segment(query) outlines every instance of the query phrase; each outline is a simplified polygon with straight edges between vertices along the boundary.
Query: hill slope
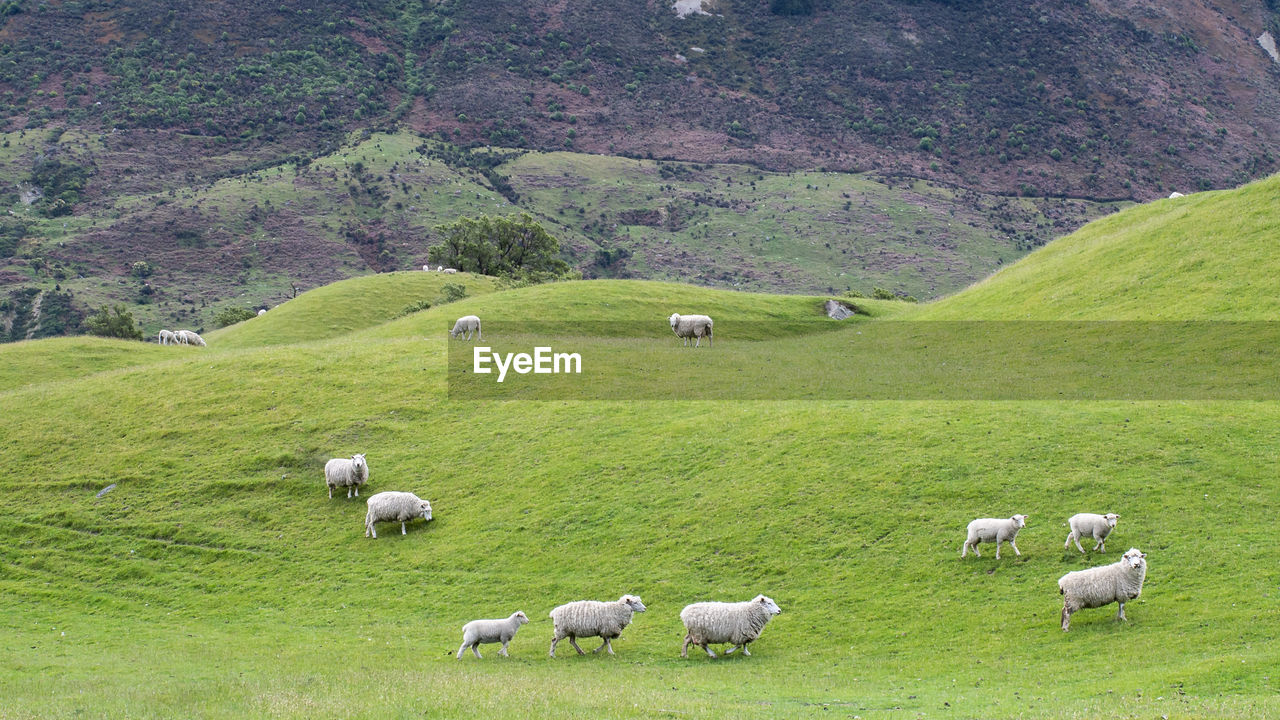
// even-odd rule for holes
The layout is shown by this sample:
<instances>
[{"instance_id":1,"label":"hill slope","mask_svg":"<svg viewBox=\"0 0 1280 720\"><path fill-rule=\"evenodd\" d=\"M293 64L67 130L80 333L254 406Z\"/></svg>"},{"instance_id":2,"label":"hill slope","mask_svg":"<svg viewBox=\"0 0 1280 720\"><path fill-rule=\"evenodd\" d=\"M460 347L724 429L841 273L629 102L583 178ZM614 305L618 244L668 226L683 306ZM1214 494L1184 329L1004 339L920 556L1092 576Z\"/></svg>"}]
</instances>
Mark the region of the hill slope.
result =
<instances>
[{"instance_id":1,"label":"hill slope","mask_svg":"<svg viewBox=\"0 0 1280 720\"><path fill-rule=\"evenodd\" d=\"M468 402L447 396L442 321L465 310L511 308L516 317L646 321L672 301L716 309L718 324L756 316L802 325L818 299L759 296L653 283L597 281L493 292L331 339L262 347L211 344L124 368L3 392L0 448L21 472L0 476L0 666L6 716L63 717L77 714L309 717L362 715L375 706L401 715L483 713L493 717L650 717L656 714L810 717L833 708L846 715L915 717L919 715L1077 717L1111 714L1250 717L1277 712L1274 584L1264 571L1280 553L1270 528L1280 500L1271 476L1280 447L1280 410L1275 403L833 402ZM746 658L680 660L679 608L698 599L745 599L763 591L784 608ZM1108 609L1080 613L1068 635L1058 630L1058 575L1111 560L1132 544L1150 553L1147 589L1119 626ZM638 592L649 607L615 644L618 657L546 657L552 605L584 597L608 599ZM364 539L362 502L327 498L320 479L325 458L368 452L372 477L364 492L411 489L432 500L436 520ZM654 358L690 362L790 342L770 371L785 375L812 366L812 338L803 333L770 341L724 337L712 349L684 350L673 337L654 335ZM461 623L518 609L533 619L512 644L513 659L453 660ZM1030 513L1018 557L957 559L965 523L975 516ZM1106 556L1062 551L1065 516L1083 509L1123 513ZM405 282L407 275L386 274L298 298L341 313L352 296ZM1106 674L1077 672L1082 647L1106 646ZM862 320L822 332L857 333Z\"/></svg>"},{"instance_id":2,"label":"hill slope","mask_svg":"<svg viewBox=\"0 0 1280 720\"><path fill-rule=\"evenodd\" d=\"M1030 319L1135 320L1198 319L1273 320L1280 316L1280 296L1270 291L1276 271L1275 239L1280 231L1280 216L1274 211L1280 201L1280 175L1235 190L1203 193L1152 202L1092 223L1073 234L1054 242L970 288L920 309L921 319Z\"/></svg>"}]
</instances>

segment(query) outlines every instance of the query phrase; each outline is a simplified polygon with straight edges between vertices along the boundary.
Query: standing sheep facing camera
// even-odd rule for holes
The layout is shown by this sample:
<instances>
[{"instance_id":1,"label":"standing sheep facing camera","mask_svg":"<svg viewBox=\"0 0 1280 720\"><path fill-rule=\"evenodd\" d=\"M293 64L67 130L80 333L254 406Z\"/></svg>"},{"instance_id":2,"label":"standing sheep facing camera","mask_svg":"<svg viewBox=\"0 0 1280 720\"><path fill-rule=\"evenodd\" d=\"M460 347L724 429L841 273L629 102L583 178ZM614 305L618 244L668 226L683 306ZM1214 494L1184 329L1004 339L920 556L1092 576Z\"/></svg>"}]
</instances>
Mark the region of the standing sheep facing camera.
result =
<instances>
[{"instance_id":1,"label":"standing sheep facing camera","mask_svg":"<svg viewBox=\"0 0 1280 720\"><path fill-rule=\"evenodd\" d=\"M690 338L695 339L695 347L700 346L700 341L704 336L709 340L709 347L712 343L713 321L708 315L686 315L672 314L669 319L670 326L677 337L683 339L683 343L686 347Z\"/></svg>"},{"instance_id":2,"label":"standing sheep facing camera","mask_svg":"<svg viewBox=\"0 0 1280 720\"><path fill-rule=\"evenodd\" d=\"M680 616L686 630L681 656L687 658L687 651L690 644L701 647L710 657L715 658L716 654L707 645L713 643L727 643L733 645L724 655L731 654L740 647L745 655L751 656L747 645L757 639L765 626L773 616L780 614L781 610L772 599L761 594L749 601L733 603L715 602L705 602L690 604L681 611Z\"/></svg>"},{"instance_id":3,"label":"standing sheep facing camera","mask_svg":"<svg viewBox=\"0 0 1280 720\"><path fill-rule=\"evenodd\" d=\"M1086 553L1080 543L1080 537L1088 537L1096 539L1094 550L1105 552L1105 540L1115 527L1120 516L1114 513L1108 513L1104 515L1089 513L1079 513L1069 518L1070 532L1064 543L1064 549L1069 549L1070 544L1073 540L1082 554Z\"/></svg>"},{"instance_id":4,"label":"standing sheep facing camera","mask_svg":"<svg viewBox=\"0 0 1280 720\"><path fill-rule=\"evenodd\" d=\"M365 537L377 538L375 526L375 522L400 522L402 527L402 535L407 535L406 522L419 517L429 522L433 519L430 503L409 492L383 491L367 498L368 509L365 521Z\"/></svg>"},{"instance_id":5,"label":"standing sheep facing camera","mask_svg":"<svg viewBox=\"0 0 1280 720\"><path fill-rule=\"evenodd\" d=\"M350 459L340 458L329 459L324 468L326 483L329 493L329 499L332 499L332 493L335 487L346 487L349 500L353 491L358 498L358 489L368 481L369 473L367 462L363 454L355 454Z\"/></svg>"},{"instance_id":6,"label":"standing sheep facing camera","mask_svg":"<svg viewBox=\"0 0 1280 720\"><path fill-rule=\"evenodd\" d=\"M619 637L622 631L630 624L634 612L645 612L646 608L639 597L628 594L613 602L606 602L585 600L572 602L554 608L550 613L554 627L554 634L550 649L550 656L555 658L555 650L559 641L567 637L570 643L580 655L585 654L575 641L577 637L600 636L604 642L593 653L607 648L609 654L613 655L611 639Z\"/></svg>"},{"instance_id":7,"label":"standing sheep facing camera","mask_svg":"<svg viewBox=\"0 0 1280 720\"><path fill-rule=\"evenodd\" d=\"M460 660L467 648L471 649L476 658L481 659L477 646L482 643L503 643L499 653L503 657L509 656L507 650L508 644L522 625L529 622L527 616L520 610L505 619L495 619L477 620L466 623L463 627L463 642L457 653L456 658Z\"/></svg>"},{"instance_id":8,"label":"standing sheep facing camera","mask_svg":"<svg viewBox=\"0 0 1280 720\"><path fill-rule=\"evenodd\" d=\"M1117 620L1127 621L1124 611L1125 602L1139 597L1144 583L1147 567L1145 560L1146 555L1136 548L1130 548L1117 563L1068 573L1058 580L1060 592L1064 597L1064 605L1061 616L1062 631L1068 631L1071 614L1081 609L1102 607L1116 601L1119 606Z\"/></svg>"},{"instance_id":9,"label":"standing sheep facing camera","mask_svg":"<svg viewBox=\"0 0 1280 720\"><path fill-rule=\"evenodd\" d=\"M1020 529L1025 526L1025 521L1030 516L1018 514L1006 519L983 518L971 521L967 527L967 538L962 548L962 559L966 556L968 550L972 549L977 557L981 556L976 546L982 542L996 542L996 560L1000 559L1000 544L1007 541L1014 550L1016 555L1021 556L1015 542L1016 537Z\"/></svg>"},{"instance_id":10,"label":"standing sheep facing camera","mask_svg":"<svg viewBox=\"0 0 1280 720\"><path fill-rule=\"evenodd\" d=\"M477 315L468 315L460 318L456 321L454 327L450 330L449 334L451 338L455 338L459 335L463 335L466 340L470 340L470 336L474 331L477 340L482 340L481 329L481 322Z\"/></svg>"}]
</instances>

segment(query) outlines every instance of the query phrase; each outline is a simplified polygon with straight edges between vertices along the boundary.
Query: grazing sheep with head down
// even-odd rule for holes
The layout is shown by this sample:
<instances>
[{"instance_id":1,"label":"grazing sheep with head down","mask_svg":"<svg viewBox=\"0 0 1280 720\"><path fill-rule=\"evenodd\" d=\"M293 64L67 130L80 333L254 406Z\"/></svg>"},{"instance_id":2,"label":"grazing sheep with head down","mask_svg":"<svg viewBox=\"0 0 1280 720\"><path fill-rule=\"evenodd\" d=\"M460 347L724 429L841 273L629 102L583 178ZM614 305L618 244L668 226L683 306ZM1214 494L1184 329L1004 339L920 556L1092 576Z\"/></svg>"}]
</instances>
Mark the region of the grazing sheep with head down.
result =
<instances>
[{"instance_id":1,"label":"grazing sheep with head down","mask_svg":"<svg viewBox=\"0 0 1280 720\"><path fill-rule=\"evenodd\" d=\"M174 332L178 344L189 345L194 345L202 347L208 346L199 334L189 330L178 330Z\"/></svg>"},{"instance_id":2,"label":"grazing sheep with head down","mask_svg":"<svg viewBox=\"0 0 1280 720\"><path fill-rule=\"evenodd\" d=\"M158 345L172 345L177 344L177 338L175 333L166 329L161 329L158 334Z\"/></svg>"},{"instance_id":3,"label":"grazing sheep with head down","mask_svg":"<svg viewBox=\"0 0 1280 720\"><path fill-rule=\"evenodd\" d=\"M520 610L505 619L495 619L477 620L469 622L463 626L463 641L456 655L456 659L461 659L466 649L470 648L477 659L482 657L478 651L478 644L502 642L502 647L499 652L500 656L508 657L507 646L521 626L529 622L527 616Z\"/></svg>"},{"instance_id":4,"label":"grazing sheep with head down","mask_svg":"<svg viewBox=\"0 0 1280 720\"><path fill-rule=\"evenodd\" d=\"M478 316L472 315L460 317L456 322L454 326L449 333L451 338L455 338L460 335L463 335L464 339L469 340L472 333L476 335L476 340L482 340L481 327L481 322Z\"/></svg>"},{"instance_id":5,"label":"grazing sheep with head down","mask_svg":"<svg viewBox=\"0 0 1280 720\"><path fill-rule=\"evenodd\" d=\"M588 600L571 602L554 608L550 613L554 627L554 634L550 649L550 656L555 658L555 650L559 641L567 637L570 643L580 655L586 654L576 643L576 638L598 636L603 639L603 644L592 652L607 648L609 654L614 655L610 640L618 637L631 621L634 612L644 612L646 608L637 595L623 595L619 600L612 602L592 601Z\"/></svg>"},{"instance_id":6,"label":"grazing sheep with head down","mask_svg":"<svg viewBox=\"0 0 1280 720\"><path fill-rule=\"evenodd\" d=\"M1117 620L1127 620L1124 611L1125 602L1139 597L1144 583L1147 567L1144 554L1136 548L1130 548L1117 563L1068 573L1058 580L1060 592L1064 597L1064 605L1061 616L1062 631L1068 631L1071 614L1081 609L1102 607L1116 601L1119 606Z\"/></svg>"},{"instance_id":7,"label":"grazing sheep with head down","mask_svg":"<svg viewBox=\"0 0 1280 720\"><path fill-rule=\"evenodd\" d=\"M683 345L689 345L689 339L695 339L694 347L699 347L702 337L707 337L710 347L712 343L713 321L708 315L686 315L672 314L669 318L670 326L677 337L683 339Z\"/></svg>"},{"instance_id":8,"label":"grazing sheep with head down","mask_svg":"<svg viewBox=\"0 0 1280 720\"><path fill-rule=\"evenodd\" d=\"M681 656L687 658L688 647L692 644L701 647L712 659L717 655L706 645L711 644L727 643L733 645L725 654L731 654L740 647L745 655L751 656L747 645L757 639L770 619L782 611L773 600L762 594L749 601L733 603L715 602L705 602L690 604L681 611L680 616L686 630Z\"/></svg>"},{"instance_id":9,"label":"grazing sheep with head down","mask_svg":"<svg viewBox=\"0 0 1280 720\"><path fill-rule=\"evenodd\" d=\"M326 482L331 500L334 488L347 487L348 499L352 498L352 491L358 498L358 488L368 482L369 470L364 454L355 454L350 459L342 458L329 459L324 468Z\"/></svg>"},{"instance_id":10,"label":"grazing sheep with head down","mask_svg":"<svg viewBox=\"0 0 1280 720\"><path fill-rule=\"evenodd\" d=\"M1114 513L1108 513L1104 515L1089 513L1079 513L1069 518L1070 532L1064 543L1064 549L1068 549L1073 540L1081 553L1085 552L1080 543L1080 537L1088 537L1096 539L1094 550L1105 552L1105 541L1118 522L1119 515Z\"/></svg>"},{"instance_id":11,"label":"grazing sheep with head down","mask_svg":"<svg viewBox=\"0 0 1280 720\"><path fill-rule=\"evenodd\" d=\"M402 535L407 534L406 525L407 521L420 517L426 521L432 521L432 515L430 503L409 492L386 491L375 494L367 499L368 510L365 521L366 537L377 538L374 523L379 522L400 522L402 527Z\"/></svg>"},{"instance_id":12,"label":"grazing sheep with head down","mask_svg":"<svg viewBox=\"0 0 1280 720\"><path fill-rule=\"evenodd\" d=\"M981 556L976 546L982 542L994 542L996 546L996 559L1000 559L1000 544L1007 541L1014 550L1016 555L1021 556L1015 541L1020 529L1025 526L1025 521L1030 516L1018 514L1006 519L985 518L972 520L967 526L967 538L962 548L962 559L966 556L968 550L972 549L977 557Z\"/></svg>"}]
</instances>

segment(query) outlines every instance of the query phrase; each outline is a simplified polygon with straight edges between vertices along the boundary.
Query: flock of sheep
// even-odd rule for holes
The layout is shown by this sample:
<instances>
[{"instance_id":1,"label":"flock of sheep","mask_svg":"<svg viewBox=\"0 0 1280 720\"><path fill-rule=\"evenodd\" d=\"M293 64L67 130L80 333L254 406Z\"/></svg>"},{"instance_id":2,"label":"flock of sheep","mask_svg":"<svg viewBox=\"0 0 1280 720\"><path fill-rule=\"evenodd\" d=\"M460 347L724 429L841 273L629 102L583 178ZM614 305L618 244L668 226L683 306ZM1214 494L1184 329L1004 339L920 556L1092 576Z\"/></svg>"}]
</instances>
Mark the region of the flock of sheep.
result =
<instances>
[{"instance_id":1,"label":"flock of sheep","mask_svg":"<svg viewBox=\"0 0 1280 720\"><path fill-rule=\"evenodd\" d=\"M158 334L158 344L163 345L193 345L205 347L206 343L200 335L193 331L185 330L170 331L166 329L161 329Z\"/></svg>"},{"instance_id":2,"label":"flock of sheep","mask_svg":"<svg viewBox=\"0 0 1280 720\"><path fill-rule=\"evenodd\" d=\"M710 345L712 344L713 320L707 315L686 315L672 314L668 319L672 330L677 338L681 338L685 346L689 345L690 340L694 340L694 347L700 347L700 340L705 337ZM474 315L468 315L457 319L453 327L449 332L451 339L462 335L464 340L469 340L474 332L477 340L481 340L481 322L479 317Z\"/></svg>"},{"instance_id":3,"label":"flock of sheep","mask_svg":"<svg viewBox=\"0 0 1280 720\"><path fill-rule=\"evenodd\" d=\"M1065 598L1061 618L1063 632L1069 629L1070 616L1081 609L1102 607L1115 602L1119 606L1117 620L1125 620L1124 603L1140 596L1146 573L1146 554L1135 548L1130 548L1117 563L1067 573L1058 580L1059 592ZM1016 514L1009 518L980 518L969 523L961 554L962 560L970 549L980 557L977 546L982 542L994 542L996 546L996 560L1000 559L1000 543L1008 542L1017 556L1021 556L1015 542L1018 531L1025 526L1028 515ZM1120 515L1113 513L1102 514L1078 513L1067 520L1070 530L1063 547L1068 550L1073 541L1082 554L1085 552L1079 540L1085 537L1097 540L1093 550L1105 552L1105 540L1116 526Z\"/></svg>"}]
</instances>

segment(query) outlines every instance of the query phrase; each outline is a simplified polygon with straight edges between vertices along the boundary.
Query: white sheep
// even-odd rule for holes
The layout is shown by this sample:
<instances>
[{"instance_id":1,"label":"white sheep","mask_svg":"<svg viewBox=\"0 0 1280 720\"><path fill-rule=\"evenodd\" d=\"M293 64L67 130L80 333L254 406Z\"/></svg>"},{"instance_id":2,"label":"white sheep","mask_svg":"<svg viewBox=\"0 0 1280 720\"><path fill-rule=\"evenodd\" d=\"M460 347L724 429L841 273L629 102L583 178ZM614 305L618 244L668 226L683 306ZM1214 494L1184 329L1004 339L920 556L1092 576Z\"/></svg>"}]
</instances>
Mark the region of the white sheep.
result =
<instances>
[{"instance_id":1,"label":"white sheep","mask_svg":"<svg viewBox=\"0 0 1280 720\"><path fill-rule=\"evenodd\" d=\"M1168 195L1169 199L1173 199L1183 197L1185 195L1179 192L1175 191Z\"/></svg>"},{"instance_id":2,"label":"white sheep","mask_svg":"<svg viewBox=\"0 0 1280 720\"><path fill-rule=\"evenodd\" d=\"M161 329L158 334L158 344L163 345L173 345L177 344L177 338L174 332L165 329Z\"/></svg>"},{"instance_id":3,"label":"white sheep","mask_svg":"<svg viewBox=\"0 0 1280 720\"><path fill-rule=\"evenodd\" d=\"M206 347L206 343L198 334L193 331L187 330L176 330L174 334L178 344L187 345L194 345L202 347Z\"/></svg>"},{"instance_id":4,"label":"white sheep","mask_svg":"<svg viewBox=\"0 0 1280 720\"><path fill-rule=\"evenodd\" d=\"M695 339L695 347L700 346L700 341L704 336L709 340L709 347L712 342L713 320L705 315L686 315L672 314L669 319L670 326L677 337L683 339L683 344L687 346L691 338Z\"/></svg>"},{"instance_id":5,"label":"white sheep","mask_svg":"<svg viewBox=\"0 0 1280 720\"><path fill-rule=\"evenodd\" d=\"M440 271L446 274L455 274L459 272L456 268L444 268Z\"/></svg>"},{"instance_id":6,"label":"white sheep","mask_svg":"<svg viewBox=\"0 0 1280 720\"><path fill-rule=\"evenodd\" d=\"M550 656L555 658L555 650L559 641L567 637L570 643L580 655L585 654L575 641L577 637L600 636L604 641L593 653L607 648L609 654L614 655L610 640L618 637L631 621L634 613L647 610L638 596L628 594L613 602L592 601L588 600L571 602L554 608L550 613L554 627L554 634L550 649Z\"/></svg>"},{"instance_id":7,"label":"white sheep","mask_svg":"<svg viewBox=\"0 0 1280 720\"><path fill-rule=\"evenodd\" d=\"M502 642L502 647L499 652L500 656L508 657L508 644L513 638L521 626L529 622L527 616L520 610L505 619L494 619L476 620L466 623L463 627L463 641L455 658L460 660L467 648L471 649L477 659L482 657L478 651L479 644Z\"/></svg>"},{"instance_id":8,"label":"white sheep","mask_svg":"<svg viewBox=\"0 0 1280 720\"><path fill-rule=\"evenodd\" d=\"M437 269L436 267L437 272L441 272L444 270L443 266L437 265Z\"/></svg>"},{"instance_id":9,"label":"white sheep","mask_svg":"<svg viewBox=\"0 0 1280 720\"><path fill-rule=\"evenodd\" d=\"M1119 606L1117 620L1127 620L1124 611L1124 602L1137 598L1141 593L1147 569L1144 553L1135 548L1130 548L1117 563L1067 573L1058 582L1060 592L1064 597L1064 605L1061 616L1061 628L1067 632L1071 614L1081 609L1102 607L1116 601Z\"/></svg>"},{"instance_id":10,"label":"white sheep","mask_svg":"<svg viewBox=\"0 0 1280 720\"><path fill-rule=\"evenodd\" d=\"M328 460L324 468L326 484L329 492L329 499L331 499L334 488L347 487L348 499L351 499L353 490L357 498L359 487L367 483L369 476L369 468L364 454L355 454L350 459L342 458L336 458Z\"/></svg>"},{"instance_id":11,"label":"white sheep","mask_svg":"<svg viewBox=\"0 0 1280 720\"><path fill-rule=\"evenodd\" d=\"M749 601L733 603L715 602L701 602L688 605L681 611L680 616L686 630L681 656L687 658L688 647L692 644L700 647L712 658L717 656L707 645L713 643L727 643L733 646L726 651L725 655L731 654L740 647L745 655L751 656L747 645L757 639L765 626L773 616L780 614L781 610L772 599L761 594Z\"/></svg>"},{"instance_id":12,"label":"white sheep","mask_svg":"<svg viewBox=\"0 0 1280 720\"><path fill-rule=\"evenodd\" d=\"M365 522L365 537L377 538L375 527L375 522L401 522L403 536L407 534L406 525L407 521L420 517L426 521L432 521L432 515L430 503L409 492L385 491L369 497L366 502L368 507Z\"/></svg>"},{"instance_id":13,"label":"white sheep","mask_svg":"<svg viewBox=\"0 0 1280 720\"><path fill-rule=\"evenodd\" d=\"M983 518L974 520L968 524L966 541L962 547L962 559L966 556L968 550L972 549L977 557L981 556L976 546L982 542L996 542L996 559L1000 559L1000 544L1007 541L1014 550L1016 555L1021 556L1015 542L1016 537L1020 529L1025 526L1028 515L1017 514L1008 519Z\"/></svg>"},{"instance_id":14,"label":"white sheep","mask_svg":"<svg viewBox=\"0 0 1280 720\"><path fill-rule=\"evenodd\" d=\"M267 310L264 308L260 308L257 312L257 316L261 317L267 313Z\"/></svg>"},{"instance_id":15,"label":"white sheep","mask_svg":"<svg viewBox=\"0 0 1280 720\"><path fill-rule=\"evenodd\" d=\"M429 265L423 265L422 268L424 272L431 272L431 266Z\"/></svg>"},{"instance_id":16,"label":"white sheep","mask_svg":"<svg viewBox=\"0 0 1280 720\"><path fill-rule=\"evenodd\" d=\"M1108 513L1104 515L1089 513L1079 513L1069 518L1070 532L1064 543L1064 549L1068 549L1073 540L1081 553L1085 552L1080 543L1080 537L1088 537L1096 539L1094 550L1105 552L1105 540L1115 527L1120 516L1114 513Z\"/></svg>"},{"instance_id":17,"label":"white sheep","mask_svg":"<svg viewBox=\"0 0 1280 720\"><path fill-rule=\"evenodd\" d=\"M476 315L467 315L456 320L454 327L449 331L450 337L456 337L463 334L465 340L469 340L472 333L476 333L476 339L481 341L481 321Z\"/></svg>"}]
</instances>

